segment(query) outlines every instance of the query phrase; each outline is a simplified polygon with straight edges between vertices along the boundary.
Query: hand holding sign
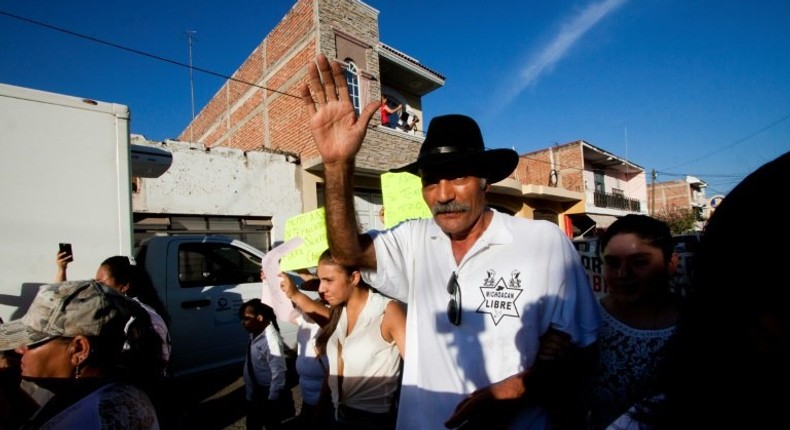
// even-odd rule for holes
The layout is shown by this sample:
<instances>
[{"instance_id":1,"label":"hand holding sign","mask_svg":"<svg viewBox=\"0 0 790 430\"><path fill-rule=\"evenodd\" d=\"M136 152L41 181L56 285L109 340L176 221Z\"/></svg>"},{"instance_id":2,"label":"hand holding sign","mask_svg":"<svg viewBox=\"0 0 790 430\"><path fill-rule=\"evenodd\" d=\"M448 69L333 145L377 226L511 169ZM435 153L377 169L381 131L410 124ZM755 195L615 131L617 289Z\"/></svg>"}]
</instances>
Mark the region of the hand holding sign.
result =
<instances>
[{"instance_id":1,"label":"hand holding sign","mask_svg":"<svg viewBox=\"0 0 790 430\"><path fill-rule=\"evenodd\" d=\"M283 259L280 263L282 270L292 270L316 266L319 257L324 250L328 248L328 244L326 235L325 216L324 208L320 208L310 212L298 215L288 219L285 226L285 235L286 241L293 237L300 237L304 239L304 244Z\"/></svg>"},{"instance_id":2,"label":"hand holding sign","mask_svg":"<svg viewBox=\"0 0 790 430\"><path fill-rule=\"evenodd\" d=\"M273 249L268 252L261 261L262 270L265 277L261 295L261 301L272 307L278 319L290 322L296 313L291 302L280 288L280 279L278 275L281 271L279 262L281 258L301 245L304 240L300 237L294 237Z\"/></svg>"}]
</instances>

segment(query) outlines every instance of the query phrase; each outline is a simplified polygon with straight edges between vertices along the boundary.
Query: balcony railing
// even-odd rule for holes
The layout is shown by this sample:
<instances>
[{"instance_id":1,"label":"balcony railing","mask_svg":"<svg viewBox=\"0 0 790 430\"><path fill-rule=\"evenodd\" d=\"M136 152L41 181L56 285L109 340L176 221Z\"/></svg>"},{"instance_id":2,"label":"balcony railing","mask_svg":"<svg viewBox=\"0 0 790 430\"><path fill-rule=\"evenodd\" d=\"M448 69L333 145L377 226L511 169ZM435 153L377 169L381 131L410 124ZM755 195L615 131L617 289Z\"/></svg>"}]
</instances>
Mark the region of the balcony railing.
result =
<instances>
[{"instance_id":1,"label":"balcony railing","mask_svg":"<svg viewBox=\"0 0 790 430\"><path fill-rule=\"evenodd\" d=\"M630 211L633 212L641 212L641 205L639 200L628 198L622 195L599 192L595 191L594 194L594 203L596 207L617 209Z\"/></svg>"}]
</instances>

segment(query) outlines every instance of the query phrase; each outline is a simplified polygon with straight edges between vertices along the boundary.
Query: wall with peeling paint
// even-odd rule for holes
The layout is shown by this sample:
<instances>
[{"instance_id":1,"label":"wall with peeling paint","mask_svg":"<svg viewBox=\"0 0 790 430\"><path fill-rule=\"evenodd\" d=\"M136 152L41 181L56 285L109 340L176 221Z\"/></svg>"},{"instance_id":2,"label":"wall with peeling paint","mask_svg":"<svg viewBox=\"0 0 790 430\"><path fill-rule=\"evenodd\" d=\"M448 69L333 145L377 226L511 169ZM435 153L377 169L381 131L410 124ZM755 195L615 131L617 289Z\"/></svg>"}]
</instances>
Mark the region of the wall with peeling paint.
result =
<instances>
[{"instance_id":1,"label":"wall with peeling paint","mask_svg":"<svg viewBox=\"0 0 790 430\"><path fill-rule=\"evenodd\" d=\"M273 224L272 237L274 244L284 240L285 220L302 212L301 193L297 184L297 177L301 172L298 165L293 162L294 157L282 154L257 151L244 151L232 148L215 147L208 150L201 145L169 140L162 142L147 141L141 136L132 136L133 143L167 150L172 153L172 165L160 178L135 178L137 189L132 196L132 211L155 214L180 214L238 216L270 216Z\"/></svg>"}]
</instances>

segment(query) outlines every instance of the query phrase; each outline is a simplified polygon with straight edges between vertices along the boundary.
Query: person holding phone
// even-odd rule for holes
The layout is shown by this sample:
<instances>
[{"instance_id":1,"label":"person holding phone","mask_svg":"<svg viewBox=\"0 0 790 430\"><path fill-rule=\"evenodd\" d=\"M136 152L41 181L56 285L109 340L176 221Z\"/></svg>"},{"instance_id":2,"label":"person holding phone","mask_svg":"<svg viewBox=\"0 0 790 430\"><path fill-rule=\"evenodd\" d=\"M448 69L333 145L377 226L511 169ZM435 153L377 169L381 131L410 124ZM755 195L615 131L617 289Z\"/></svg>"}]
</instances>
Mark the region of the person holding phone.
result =
<instances>
[{"instance_id":1,"label":"person holding phone","mask_svg":"<svg viewBox=\"0 0 790 430\"><path fill-rule=\"evenodd\" d=\"M112 256L101 262L94 277L95 280L140 303L149 314L155 329L162 339L162 368L165 373L171 352L171 340L169 334L170 317L164 304L158 294L147 272L135 264L134 260L126 256ZM67 281L67 270L69 263L74 260L69 247L68 249L59 251L56 259L57 267L55 282L61 282Z\"/></svg>"},{"instance_id":2,"label":"person holding phone","mask_svg":"<svg viewBox=\"0 0 790 430\"><path fill-rule=\"evenodd\" d=\"M60 243L58 253L56 257L57 269L55 280L58 281L65 281L67 278L67 268L69 263L73 261L73 255L72 248L70 243Z\"/></svg>"}]
</instances>

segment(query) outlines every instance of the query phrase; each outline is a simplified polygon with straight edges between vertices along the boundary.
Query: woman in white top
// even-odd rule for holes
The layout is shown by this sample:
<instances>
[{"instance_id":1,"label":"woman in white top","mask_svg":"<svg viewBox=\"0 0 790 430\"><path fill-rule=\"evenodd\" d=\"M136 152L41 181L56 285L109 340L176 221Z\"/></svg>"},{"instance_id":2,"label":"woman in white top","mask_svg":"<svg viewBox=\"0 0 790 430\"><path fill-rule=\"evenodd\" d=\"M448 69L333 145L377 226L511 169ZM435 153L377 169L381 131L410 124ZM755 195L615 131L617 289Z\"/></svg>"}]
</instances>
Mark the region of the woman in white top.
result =
<instances>
[{"instance_id":1,"label":"woman in white top","mask_svg":"<svg viewBox=\"0 0 790 430\"><path fill-rule=\"evenodd\" d=\"M327 250L321 256L318 263L319 291L330 306L326 308L295 289L285 276L281 276L283 289L288 297L305 312L314 312L327 316L328 322L319 332L316 343L319 356L326 354L329 362L328 382L335 411L335 421L332 428L337 430L354 429L395 429L396 409L402 358L405 353L405 309L401 303L380 294L364 283L358 270L338 265Z\"/></svg>"}]
</instances>

